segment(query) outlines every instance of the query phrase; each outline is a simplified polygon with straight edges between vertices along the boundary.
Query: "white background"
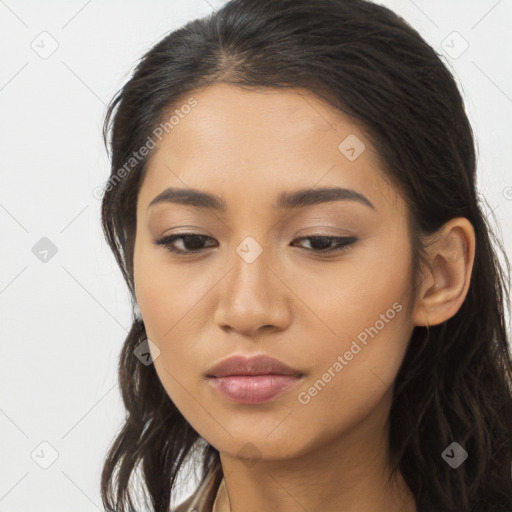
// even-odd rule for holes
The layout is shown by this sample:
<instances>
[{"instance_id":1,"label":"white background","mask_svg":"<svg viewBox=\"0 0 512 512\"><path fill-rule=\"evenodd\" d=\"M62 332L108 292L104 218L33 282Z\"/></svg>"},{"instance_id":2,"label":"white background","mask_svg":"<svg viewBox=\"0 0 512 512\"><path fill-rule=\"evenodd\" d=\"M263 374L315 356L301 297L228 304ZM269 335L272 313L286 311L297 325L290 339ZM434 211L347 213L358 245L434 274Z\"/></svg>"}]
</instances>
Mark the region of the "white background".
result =
<instances>
[{"instance_id":1,"label":"white background","mask_svg":"<svg viewBox=\"0 0 512 512\"><path fill-rule=\"evenodd\" d=\"M117 359L130 322L128 292L100 230L100 201L93 197L93 189L104 184L109 175L109 164L100 133L106 105L130 75L139 58L168 32L223 5L224 1L188 0L113 1L83 0L45 2L0 0L0 173L0 221L1 231L0 298L2 337L0 375L0 511L102 511L98 481L107 447L125 417L116 380ZM499 221L508 255L512 246L512 71L510 61L512 46L512 4L511 0L380 0L411 23L440 54L446 55L441 43L446 39L456 53L464 41L451 33L457 31L470 45L463 55L442 57L461 83L479 154L479 188ZM44 264L31 250L42 237L48 237L57 248L57 254ZM31 46L42 45L49 49L53 38L59 46L49 58L42 59ZM53 449L59 457L45 470L37 462L50 464Z\"/></svg>"}]
</instances>

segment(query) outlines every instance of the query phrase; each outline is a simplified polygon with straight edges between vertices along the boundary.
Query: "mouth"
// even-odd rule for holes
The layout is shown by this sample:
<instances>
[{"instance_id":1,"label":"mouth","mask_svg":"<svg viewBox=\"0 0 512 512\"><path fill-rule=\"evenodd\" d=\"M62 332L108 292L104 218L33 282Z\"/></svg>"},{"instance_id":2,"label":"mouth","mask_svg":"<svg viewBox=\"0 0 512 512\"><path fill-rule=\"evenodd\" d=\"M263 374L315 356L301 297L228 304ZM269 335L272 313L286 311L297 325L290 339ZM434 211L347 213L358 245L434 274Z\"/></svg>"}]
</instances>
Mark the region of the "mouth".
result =
<instances>
[{"instance_id":1,"label":"mouth","mask_svg":"<svg viewBox=\"0 0 512 512\"><path fill-rule=\"evenodd\" d=\"M239 403L254 404L267 402L295 386L305 376L302 372L289 366L278 360L264 355L259 355L253 357L235 356L225 359L207 371L206 376L209 382L216 391L232 401Z\"/></svg>"}]
</instances>

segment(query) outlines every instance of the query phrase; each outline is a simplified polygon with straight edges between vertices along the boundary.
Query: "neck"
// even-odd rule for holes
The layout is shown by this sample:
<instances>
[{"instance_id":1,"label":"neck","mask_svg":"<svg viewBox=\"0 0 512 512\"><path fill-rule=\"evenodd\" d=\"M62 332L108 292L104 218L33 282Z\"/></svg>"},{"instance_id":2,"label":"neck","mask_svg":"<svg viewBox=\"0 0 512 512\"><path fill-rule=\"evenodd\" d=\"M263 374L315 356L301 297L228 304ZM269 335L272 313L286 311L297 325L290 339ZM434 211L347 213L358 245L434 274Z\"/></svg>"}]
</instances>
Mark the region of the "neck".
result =
<instances>
[{"instance_id":1,"label":"neck","mask_svg":"<svg viewBox=\"0 0 512 512\"><path fill-rule=\"evenodd\" d=\"M368 417L342 436L336 438L318 448L312 448L294 457L270 461L266 456L250 465L240 459L221 452L220 456L230 504L230 512L258 512L262 510L271 510L275 512L295 512L299 510L331 512L416 512L415 498L400 473L389 482L390 469L387 414L389 407L373 411L374 418Z\"/></svg>"}]
</instances>

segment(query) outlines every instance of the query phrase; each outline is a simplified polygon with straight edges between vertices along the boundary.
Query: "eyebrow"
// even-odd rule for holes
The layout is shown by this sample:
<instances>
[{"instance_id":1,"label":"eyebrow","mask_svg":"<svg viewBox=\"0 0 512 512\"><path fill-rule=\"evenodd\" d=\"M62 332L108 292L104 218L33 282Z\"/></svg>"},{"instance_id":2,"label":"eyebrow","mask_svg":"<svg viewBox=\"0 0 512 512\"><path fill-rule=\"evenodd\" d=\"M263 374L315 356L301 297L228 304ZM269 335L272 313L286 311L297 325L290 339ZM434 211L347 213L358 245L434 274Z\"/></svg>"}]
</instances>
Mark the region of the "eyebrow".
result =
<instances>
[{"instance_id":1,"label":"eyebrow","mask_svg":"<svg viewBox=\"0 0 512 512\"><path fill-rule=\"evenodd\" d=\"M375 206L362 194L352 189L336 187L323 187L325 188L305 189L301 189L291 192L284 192L280 194L274 207L279 210L290 208L305 207L322 203L345 200L358 202L371 208L376 211ZM222 197L195 189L188 188L186 189L169 187L159 194L149 203L148 208L161 203L171 203L188 205L200 208L207 208L222 212L227 211L227 203Z\"/></svg>"}]
</instances>

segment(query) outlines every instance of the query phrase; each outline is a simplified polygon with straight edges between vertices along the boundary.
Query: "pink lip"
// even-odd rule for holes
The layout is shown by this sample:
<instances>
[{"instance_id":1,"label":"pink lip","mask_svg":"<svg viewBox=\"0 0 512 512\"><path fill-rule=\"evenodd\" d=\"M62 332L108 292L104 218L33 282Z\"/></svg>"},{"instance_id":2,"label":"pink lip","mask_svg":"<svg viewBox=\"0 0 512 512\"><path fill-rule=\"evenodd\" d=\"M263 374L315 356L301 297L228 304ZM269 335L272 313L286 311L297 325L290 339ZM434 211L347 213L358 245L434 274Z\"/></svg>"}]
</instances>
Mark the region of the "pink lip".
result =
<instances>
[{"instance_id":1,"label":"pink lip","mask_svg":"<svg viewBox=\"0 0 512 512\"><path fill-rule=\"evenodd\" d=\"M223 360L205 373L209 381L214 388L228 398L238 403L263 403L279 395L297 384L303 375L300 371L290 367L278 360L264 355L259 355L248 358L241 356L233 356Z\"/></svg>"},{"instance_id":2,"label":"pink lip","mask_svg":"<svg viewBox=\"0 0 512 512\"><path fill-rule=\"evenodd\" d=\"M267 375L215 377L208 380L214 388L228 398L236 402L251 404L266 402L287 390L296 384L301 378L297 376L268 374Z\"/></svg>"}]
</instances>

